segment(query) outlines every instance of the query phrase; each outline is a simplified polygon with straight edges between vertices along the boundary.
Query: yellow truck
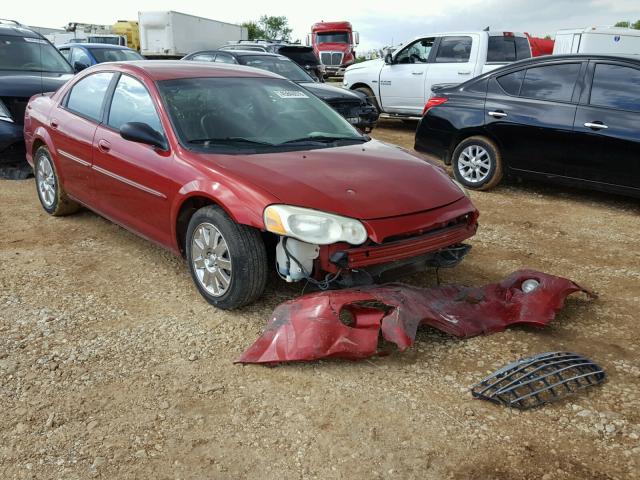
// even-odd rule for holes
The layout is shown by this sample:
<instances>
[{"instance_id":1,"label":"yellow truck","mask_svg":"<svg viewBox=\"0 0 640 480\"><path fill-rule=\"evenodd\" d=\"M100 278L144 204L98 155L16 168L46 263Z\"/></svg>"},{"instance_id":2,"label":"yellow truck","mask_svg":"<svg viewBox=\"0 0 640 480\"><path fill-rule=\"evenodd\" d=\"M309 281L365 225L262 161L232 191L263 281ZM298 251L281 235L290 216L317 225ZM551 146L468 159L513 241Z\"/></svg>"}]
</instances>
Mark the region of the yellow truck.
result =
<instances>
[{"instance_id":1,"label":"yellow truck","mask_svg":"<svg viewBox=\"0 0 640 480\"><path fill-rule=\"evenodd\" d=\"M138 21L118 20L112 27L113 33L117 35L123 36L126 38L128 47L138 51L140 51L140 35L139 30Z\"/></svg>"}]
</instances>

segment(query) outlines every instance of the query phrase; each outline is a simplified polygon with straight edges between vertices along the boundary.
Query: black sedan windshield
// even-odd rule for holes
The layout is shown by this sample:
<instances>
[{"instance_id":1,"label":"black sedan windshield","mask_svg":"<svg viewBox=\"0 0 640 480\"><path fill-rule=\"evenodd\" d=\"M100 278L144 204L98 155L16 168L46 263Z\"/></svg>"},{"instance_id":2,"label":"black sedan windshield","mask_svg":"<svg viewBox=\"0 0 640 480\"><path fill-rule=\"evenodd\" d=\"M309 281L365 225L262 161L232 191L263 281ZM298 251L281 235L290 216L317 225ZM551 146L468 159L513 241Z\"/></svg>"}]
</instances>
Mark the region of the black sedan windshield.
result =
<instances>
[{"instance_id":1,"label":"black sedan windshield","mask_svg":"<svg viewBox=\"0 0 640 480\"><path fill-rule=\"evenodd\" d=\"M265 150L284 149L322 148L326 146L334 146L367 140L341 116L325 103L296 84L286 80L262 78L217 77L213 78L195 78L168 80L157 82L165 105L181 143L189 148L215 150L226 152L261 152Z\"/></svg>"},{"instance_id":2,"label":"black sedan windshield","mask_svg":"<svg viewBox=\"0 0 640 480\"><path fill-rule=\"evenodd\" d=\"M0 35L0 70L10 70L59 73L73 73L71 66L65 60L58 50L46 41L40 38L23 37L4 35Z\"/></svg>"},{"instance_id":3,"label":"black sedan windshield","mask_svg":"<svg viewBox=\"0 0 640 480\"><path fill-rule=\"evenodd\" d=\"M137 52L133 50L102 48L88 48L98 63L121 61L125 61L144 60L144 57Z\"/></svg>"},{"instance_id":4,"label":"black sedan windshield","mask_svg":"<svg viewBox=\"0 0 640 480\"><path fill-rule=\"evenodd\" d=\"M269 71L280 75L293 81L300 82L313 82L314 80L299 66L290 59L280 57L264 55L257 55L253 56L243 56L239 57L240 64Z\"/></svg>"}]
</instances>

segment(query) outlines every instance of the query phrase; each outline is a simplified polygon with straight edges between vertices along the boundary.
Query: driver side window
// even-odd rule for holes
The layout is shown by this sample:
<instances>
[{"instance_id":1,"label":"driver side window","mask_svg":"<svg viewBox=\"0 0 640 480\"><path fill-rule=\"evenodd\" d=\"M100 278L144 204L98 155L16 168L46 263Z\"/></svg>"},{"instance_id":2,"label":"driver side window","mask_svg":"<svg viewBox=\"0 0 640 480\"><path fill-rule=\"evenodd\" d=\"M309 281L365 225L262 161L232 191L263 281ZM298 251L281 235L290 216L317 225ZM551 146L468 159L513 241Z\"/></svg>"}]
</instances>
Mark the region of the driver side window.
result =
<instances>
[{"instance_id":1,"label":"driver side window","mask_svg":"<svg viewBox=\"0 0 640 480\"><path fill-rule=\"evenodd\" d=\"M108 121L108 125L118 131L124 123L131 122L141 122L147 124L159 133L163 132L159 118L152 99L144 85L137 80L127 75L123 74L120 78L114 92L109 113Z\"/></svg>"},{"instance_id":2,"label":"driver side window","mask_svg":"<svg viewBox=\"0 0 640 480\"><path fill-rule=\"evenodd\" d=\"M395 58L395 63L403 64L416 63L428 63L430 53L435 41L435 38L426 38L417 41L404 48Z\"/></svg>"}]
</instances>

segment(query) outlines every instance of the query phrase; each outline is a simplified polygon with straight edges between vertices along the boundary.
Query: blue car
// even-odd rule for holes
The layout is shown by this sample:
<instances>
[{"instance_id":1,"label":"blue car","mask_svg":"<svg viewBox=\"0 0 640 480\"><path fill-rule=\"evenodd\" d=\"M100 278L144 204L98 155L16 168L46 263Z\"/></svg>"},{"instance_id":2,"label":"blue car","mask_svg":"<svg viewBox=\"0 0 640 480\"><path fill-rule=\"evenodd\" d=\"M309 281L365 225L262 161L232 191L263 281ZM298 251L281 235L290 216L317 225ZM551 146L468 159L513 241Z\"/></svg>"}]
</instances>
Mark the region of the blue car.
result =
<instances>
[{"instance_id":1,"label":"blue car","mask_svg":"<svg viewBox=\"0 0 640 480\"><path fill-rule=\"evenodd\" d=\"M98 63L120 61L125 61L144 60L144 57L135 50L122 46L109 44L95 43L71 43L57 47L62 54L74 69L76 73Z\"/></svg>"}]
</instances>

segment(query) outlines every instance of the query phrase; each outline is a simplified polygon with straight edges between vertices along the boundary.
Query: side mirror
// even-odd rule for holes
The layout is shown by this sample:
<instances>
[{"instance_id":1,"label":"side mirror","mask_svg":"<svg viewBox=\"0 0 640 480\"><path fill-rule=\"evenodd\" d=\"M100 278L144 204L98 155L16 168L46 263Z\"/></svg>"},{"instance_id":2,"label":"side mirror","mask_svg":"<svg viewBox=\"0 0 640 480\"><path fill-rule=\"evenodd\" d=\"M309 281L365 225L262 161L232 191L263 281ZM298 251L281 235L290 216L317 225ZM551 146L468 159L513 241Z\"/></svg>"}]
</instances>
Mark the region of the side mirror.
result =
<instances>
[{"instance_id":1,"label":"side mirror","mask_svg":"<svg viewBox=\"0 0 640 480\"><path fill-rule=\"evenodd\" d=\"M393 62L393 58L391 53L387 53L384 58L385 64L391 65Z\"/></svg>"},{"instance_id":2,"label":"side mirror","mask_svg":"<svg viewBox=\"0 0 640 480\"><path fill-rule=\"evenodd\" d=\"M310 46L311 44L311 34L307 34L306 37L305 42L306 46Z\"/></svg>"},{"instance_id":3,"label":"side mirror","mask_svg":"<svg viewBox=\"0 0 640 480\"><path fill-rule=\"evenodd\" d=\"M359 45L359 32L353 32L354 37L354 41L355 45Z\"/></svg>"},{"instance_id":4,"label":"side mirror","mask_svg":"<svg viewBox=\"0 0 640 480\"><path fill-rule=\"evenodd\" d=\"M74 67L74 72L77 73L89 67L85 64L80 62L74 62L73 69Z\"/></svg>"},{"instance_id":5,"label":"side mirror","mask_svg":"<svg viewBox=\"0 0 640 480\"><path fill-rule=\"evenodd\" d=\"M145 123L139 122L129 122L124 124L120 128L120 134L123 139L152 146L163 150L167 149L166 141L163 135L152 128L152 127Z\"/></svg>"}]
</instances>

